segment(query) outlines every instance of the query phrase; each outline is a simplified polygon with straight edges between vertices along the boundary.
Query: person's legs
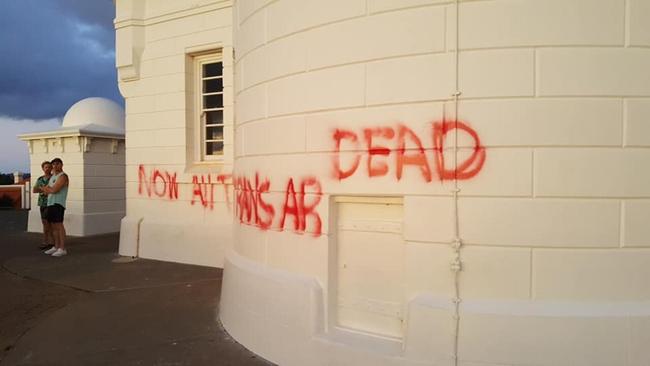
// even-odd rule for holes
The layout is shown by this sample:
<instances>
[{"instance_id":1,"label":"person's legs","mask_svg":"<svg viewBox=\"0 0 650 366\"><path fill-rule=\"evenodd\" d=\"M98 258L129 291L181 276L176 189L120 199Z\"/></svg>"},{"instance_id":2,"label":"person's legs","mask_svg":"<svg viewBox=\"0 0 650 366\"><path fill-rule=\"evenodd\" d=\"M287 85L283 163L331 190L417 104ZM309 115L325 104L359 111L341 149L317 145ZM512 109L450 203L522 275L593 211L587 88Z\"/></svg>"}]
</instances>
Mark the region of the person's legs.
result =
<instances>
[{"instance_id":1,"label":"person's legs","mask_svg":"<svg viewBox=\"0 0 650 366\"><path fill-rule=\"evenodd\" d=\"M51 248L54 244L54 239L52 233L50 224L47 219L47 211L46 207L40 207L40 214L42 222L43 234L43 243L38 248L45 250Z\"/></svg>"},{"instance_id":2,"label":"person's legs","mask_svg":"<svg viewBox=\"0 0 650 366\"><path fill-rule=\"evenodd\" d=\"M60 234L62 223L52 223L50 224L52 229L54 240L54 247L58 249L59 248L61 244L60 239Z\"/></svg>"},{"instance_id":3,"label":"person's legs","mask_svg":"<svg viewBox=\"0 0 650 366\"><path fill-rule=\"evenodd\" d=\"M55 223L49 223L51 232L54 240L53 243L55 245L51 248L45 251L44 253L50 255L54 253L58 248L59 244L58 225Z\"/></svg>"},{"instance_id":4,"label":"person's legs","mask_svg":"<svg viewBox=\"0 0 650 366\"><path fill-rule=\"evenodd\" d=\"M58 232L59 238L58 240L59 244L58 248L65 250L65 243L66 233L65 228L62 221L60 224L59 222L59 230Z\"/></svg>"},{"instance_id":5,"label":"person's legs","mask_svg":"<svg viewBox=\"0 0 650 366\"><path fill-rule=\"evenodd\" d=\"M46 237L47 243L54 245L54 235L53 233L51 224L48 222L47 221L46 226L43 227L46 228L47 232L47 236Z\"/></svg>"},{"instance_id":6,"label":"person's legs","mask_svg":"<svg viewBox=\"0 0 650 366\"><path fill-rule=\"evenodd\" d=\"M65 255L64 248L64 239L62 240L65 236L65 230L63 227L63 220L64 208L59 205L55 205L51 206L48 206L47 214L47 218L49 222L52 235L54 239L54 247L44 252L46 254L52 255L58 252L64 252L60 255Z\"/></svg>"},{"instance_id":7,"label":"person's legs","mask_svg":"<svg viewBox=\"0 0 650 366\"><path fill-rule=\"evenodd\" d=\"M43 244L48 244L52 243L47 240L51 239L49 237L49 223L46 219L42 219L43 235Z\"/></svg>"},{"instance_id":8,"label":"person's legs","mask_svg":"<svg viewBox=\"0 0 650 366\"><path fill-rule=\"evenodd\" d=\"M65 210L63 206L57 205L49 206L53 209L47 211L53 213L51 216L48 212L48 219L51 223L53 230L54 228L55 247L55 251L51 253L52 256L59 257L67 254L67 251L65 249L65 238L66 234L65 229L63 224L64 212Z\"/></svg>"}]
</instances>

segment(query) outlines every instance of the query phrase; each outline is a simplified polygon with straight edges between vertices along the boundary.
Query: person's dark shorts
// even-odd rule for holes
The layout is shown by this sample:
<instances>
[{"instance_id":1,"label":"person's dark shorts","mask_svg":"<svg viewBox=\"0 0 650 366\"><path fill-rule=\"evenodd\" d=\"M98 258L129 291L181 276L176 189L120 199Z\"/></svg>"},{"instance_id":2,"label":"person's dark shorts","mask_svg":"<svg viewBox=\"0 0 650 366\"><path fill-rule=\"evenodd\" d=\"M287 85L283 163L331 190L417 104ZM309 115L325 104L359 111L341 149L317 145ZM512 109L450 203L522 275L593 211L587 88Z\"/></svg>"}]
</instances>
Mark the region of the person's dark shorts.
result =
<instances>
[{"instance_id":1,"label":"person's dark shorts","mask_svg":"<svg viewBox=\"0 0 650 366\"><path fill-rule=\"evenodd\" d=\"M59 204L55 204L51 206L48 206L47 209L46 216L49 223L59 223L63 222L65 207Z\"/></svg>"},{"instance_id":2,"label":"person's dark shorts","mask_svg":"<svg viewBox=\"0 0 650 366\"><path fill-rule=\"evenodd\" d=\"M39 206L40 210L40 216L42 220L47 220L47 207L45 206Z\"/></svg>"}]
</instances>

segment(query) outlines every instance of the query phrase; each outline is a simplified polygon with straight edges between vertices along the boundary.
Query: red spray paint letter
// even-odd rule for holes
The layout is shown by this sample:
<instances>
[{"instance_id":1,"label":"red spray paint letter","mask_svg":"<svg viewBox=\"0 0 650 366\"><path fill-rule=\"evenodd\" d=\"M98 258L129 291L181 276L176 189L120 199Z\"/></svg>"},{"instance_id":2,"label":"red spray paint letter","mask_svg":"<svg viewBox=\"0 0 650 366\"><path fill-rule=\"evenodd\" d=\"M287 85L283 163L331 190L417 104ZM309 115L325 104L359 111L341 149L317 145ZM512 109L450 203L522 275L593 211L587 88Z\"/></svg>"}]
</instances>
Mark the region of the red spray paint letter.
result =
<instances>
[{"instance_id":1,"label":"red spray paint letter","mask_svg":"<svg viewBox=\"0 0 650 366\"><path fill-rule=\"evenodd\" d=\"M270 228L275 214L275 210L273 206L264 201L261 194L270 191L270 181L267 179L261 182L259 180L259 176L256 172L256 201L260 208L266 215L266 219L262 220L259 215L260 210L256 209L256 224L263 230Z\"/></svg>"},{"instance_id":2,"label":"red spray paint letter","mask_svg":"<svg viewBox=\"0 0 650 366\"><path fill-rule=\"evenodd\" d=\"M391 153L390 149L384 146L373 145L373 137L381 137L387 139L392 139L394 136L394 130L389 127L383 127L379 128L368 128L364 129L364 135L366 140L368 157L367 160L368 177L382 176L387 174L388 170L388 165L385 161L381 161L373 165L373 156L377 155L382 156L387 156Z\"/></svg>"},{"instance_id":3,"label":"red spray paint letter","mask_svg":"<svg viewBox=\"0 0 650 366\"><path fill-rule=\"evenodd\" d=\"M432 179L432 175L426 156L425 151L418 136L410 129L403 125L398 126L398 146L396 160L396 174L397 180L400 180L402 176L404 165L415 165L420 167L420 171L425 181L429 183ZM416 151L412 154L406 155L406 140L407 136L416 146Z\"/></svg>"},{"instance_id":4,"label":"red spray paint letter","mask_svg":"<svg viewBox=\"0 0 650 366\"><path fill-rule=\"evenodd\" d=\"M284 200L282 217L280 223L280 229L284 231L285 220L287 215L292 215L294 222L294 230L298 232L301 226L300 221L301 215L297 198L294 185L293 178L290 178L288 182L287 187L285 191L285 200ZM291 199L291 205L289 202Z\"/></svg>"},{"instance_id":5,"label":"red spray paint letter","mask_svg":"<svg viewBox=\"0 0 650 366\"><path fill-rule=\"evenodd\" d=\"M454 179L463 180L469 179L477 175L485 162L486 154L485 148L481 144L477 132L464 123L459 121L445 121L434 123L433 134L434 146L434 150L436 161L436 168L441 181ZM473 138L474 143L473 151L470 157L454 169L448 169L445 167L444 150L444 139L447 133L455 129L458 129L466 132Z\"/></svg>"},{"instance_id":6,"label":"red spray paint letter","mask_svg":"<svg viewBox=\"0 0 650 366\"><path fill-rule=\"evenodd\" d=\"M340 156L341 141L345 139L349 140L356 145L358 144L358 139L357 134L353 132L348 130L336 129L333 135L335 142L335 147L334 154L332 157L333 161L334 173L334 179L342 180L350 176L355 172L358 167L360 162L360 158L359 154L356 155L351 167L346 170L342 170L340 164Z\"/></svg>"},{"instance_id":7,"label":"red spray paint letter","mask_svg":"<svg viewBox=\"0 0 650 366\"><path fill-rule=\"evenodd\" d=\"M322 188L320 182L314 177L307 177L301 182L300 195L300 205L302 209L301 231L305 232L307 224L307 218L312 216L314 224L313 236L317 237L321 235L322 223L320 216L315 210L316 206L319 204L322 196ZM313 201L309 204L305 204L305 194L307 186L313 186L315 192L313 193L315 197Z\"/></svg>"}]
</instances>

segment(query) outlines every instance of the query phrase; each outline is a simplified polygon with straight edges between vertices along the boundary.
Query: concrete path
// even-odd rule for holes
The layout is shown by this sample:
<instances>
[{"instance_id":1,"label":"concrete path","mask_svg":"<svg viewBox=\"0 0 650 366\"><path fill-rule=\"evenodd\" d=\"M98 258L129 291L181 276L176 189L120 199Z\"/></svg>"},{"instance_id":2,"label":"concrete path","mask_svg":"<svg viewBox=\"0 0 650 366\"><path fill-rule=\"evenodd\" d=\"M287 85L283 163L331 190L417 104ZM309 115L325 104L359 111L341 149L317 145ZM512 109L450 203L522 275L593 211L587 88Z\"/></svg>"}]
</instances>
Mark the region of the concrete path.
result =
<instances>
[{"instance_id":1,"label":"concrete path","mask_svg":"<svg viewBox=\"0 0 650 366\"><path fill-rule=\"evenodd\" d=\"M41 235L25 233L26 212L1 210L0 215L0 366L17 365L263 365L272 365L257 357L229 337L219 324L217 317L222 274L220 269L140 259L125 263L117 263L118 234L80 238L71 238L67 244L69 255L59 258L46 256L37 249Z\"/></svg>"}]
</instances>

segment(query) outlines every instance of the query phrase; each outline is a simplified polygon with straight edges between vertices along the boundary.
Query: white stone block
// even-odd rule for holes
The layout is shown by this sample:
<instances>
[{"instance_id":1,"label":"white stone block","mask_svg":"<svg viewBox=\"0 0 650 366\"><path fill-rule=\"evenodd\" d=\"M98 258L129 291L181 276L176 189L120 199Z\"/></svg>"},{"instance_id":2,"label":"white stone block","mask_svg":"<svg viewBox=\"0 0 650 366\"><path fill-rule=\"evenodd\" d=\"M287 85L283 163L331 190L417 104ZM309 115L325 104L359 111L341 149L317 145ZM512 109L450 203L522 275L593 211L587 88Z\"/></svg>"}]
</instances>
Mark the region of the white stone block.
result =
<instances>
[{"instance_id":1,"label":"white stone block","mask_svg":"<svg viewBox=\"0 0 650 366\"><path fill-rule=\"evenodd\" d=\"M154 77L159 76L177 73L181 71L185 71L186 63L186 55L175 55L168 57L160 58L148 61L152 66L149 66L143 62L143 64L141 67L141 77L144 78L150 76ZM150 75L145 74L145 70L145 69L150 68Z\"/></svg>"},{"instance_id":2,"label":"white stone block","mask_svg":"<svg viewBox=\"0 0 650 366\"><path fill-rule=\"evenodd\" d=\"M650 196L650 172L638 168L650 164L650 150L638 148L614 149L594 148L572 149L555 148L557 149L535 149L535 194L539 196L568 197L646 197Z\"/></svg>"},{"instance_id":3,"label":"white stone block","mask_svg":"<svg viewBox=\"0 0 650 366\"><path fill-rule=\"evenodd\" d=\"M650 49L642 48L547 48L537 50L537 94L543 96L650 96L650 85L647 81L650 77L650 70L647 66L650 62Z\"/></svg>"},{"instance_id":4,"label":"white stone block","mask_svg":"<svg viewBox=\"0 0 650 366\"><path fill-rule=\"evenodd\" d=\"M309 28L349 18L365 15L366 9L366 2L363 0L331 0L326 3L316 0L284 0L269 5L266 9L268 12L268 32L270 40Z\"/></svg>"},{"instance_id":5,"label":"white stone block","mask_svg":"<svg viewBox=\"0 0 650 366\"><path fill-rule=\"evenodd\" d=\"M260 234L258 227L240 223L236 220L234 226L236 234L234 245L234 249L237 254L259 263L267 263L267 242L268 236Z\"/></svg>"},{"instance_id":6,"label":"white stone block","mask_svg":"<svg viewBox=\"0 0 650 366\"><path fill-rule=\"evenodd\" d=\"M184 110L186 107L186 96L185 92L176 92L170 93L160 94L155 96L155 107L154 111Z\"/></svg>"},{"instance_id":7,"label":"white stone block","mask_svg":"<svg viewBox=\"0 0 650 366\"><path fill-rule=\"evenodd\" d=\"M650 146L650 99L627 99L625 102L626 113L625 128L625 146L641 146L646 147Z\"/></svg>"},{"instance_id":8,"label":"white stone block","mask_svg":"<svg viewBox=\"0 0 650 366\"><path fill-rule=\"evenodd\" d=\"M452 54L438 54L394 59L384 61L374 62L367 64L366 95L366 103L370 105L375 104L424 101L431 100L441 100L448 99L454 91L454 60Z\"/></svg>"},{"instance_id":9,"label":"white stone block","mask_svg":"<svg viewBox=\"0 0 650 366\"><path fill-rule=\"evenodd\" d=\"M650 217L650 200L627 200L623 202L623 245L626 247L650 247L650 225L648 225L648 220Z\"/></svg>"},{"instance_id":10,"label":"white stone block","mask_svg":"<svg viewBox=\"0 0 650 366\"><path fill-rule=\"evenodd\" d=\"M628 21L627 23L629 38L629 44L633 46L650 46L650 3L644 0L627 0Z\"/></svg>"},{"instance_id":11,"label":"white stone block","mask_svg":"<svg viewBox=\"0 0 650 366\"><path fill-rule=\"evenodd\" d=\"M185 147L148 147L146 148L135 148L129 149L129 153L126 158L126 164L130 165L145 164L174 164L178 165L186 163L185 152Z\"/></svg>"},{"instance_id":12,"label":"white stone block","mask_svg":"<svg viewBox=\"0 0 650 366\"><path fill-rule=\"evenodd\" d=\"M462 272L460 276L460 284L463 298L476 299L529 299L531 292L531 250L522 248L492 248L473 246L466 246L461 249Z\"/></svg>"},{"instance_id":13,"label":"white stone block","mask_svg":"<svg viewBox=\"0 0 650 366\"><path fill-rule=\"evenodd\" d=\"M254 13L271 1L267 0L245 0L243 1L239 1L235 2L238 13L239 25L243 22Z\"/></svg>"},{"instance_id":14,"label":"white stone block","mask_svg":"<svg viewBox=\"0 0 650 366\"><path fill-rule=\"evenodd\" d=\"M267 119L260 122L254 122L246 124L242 128L246 137L246 143L244 153L246 155L275 154L282 153L305 152L305 118L302 116L295 117L290 117Z\"/></svg>"},{"instance_id":15,"label":"white stone block","mask_svg":"<svg viewBox=\"0 0 650 366\"><path fill-rule=\"evenodd\" d=\"M531 288L531 258L530 249L508 248L492 248L472 246L464 246L461 250L462 271L459 276L462 299L529 299ZM408 242L406 249L405 279L406 301L410 300L419 294L430 293L437 297L450 298L454 296L454 274L451 268L454 257L454 250L450 244L437 244Z\"/></svg>"},{"instance_id":16,"label":"white stone block","mask_svg":"<svg viewBox=\"0 0 650 366\"><path fill-rule=\"evenodd\" d=\"M360 106L364 104L365 69L364 65L351 65L297 75L277 80L268 84L268 112L270 116L327 109Z\"/></svg>"},{"instance_id":17,"label":"white stone block","mask_svg":"<svg viewBox=\"0 0 650 366\"><path fill-rule=\"evenodd\" d=\"M460 53L459 66L459 86L462 98L483 97L501 97L530 96L534 95L534 51L529 49L508 49L502 50L468 51Z\"/></svg>"},{"instance_id":18,"label":"white stone block","mask_svg":"<svg viewBox=\"0 0 650 366\"><path fill-rule=\"evenodd\" d=\"M408 241L431 242L447 243L452 241L454 237L453 216L453 199L450 197L436 197L404 196L404 238Z\"/></svg>"},{"instance_id":19,"label":"white stone block","mask_svg":"<svg viewBox=\"0 0 650 366\"><path fill-rule=\"evenodd\" d=\"M610 301L630 301L650 299L650 289L647 285L650 274L650 250L646 249L611 250L583 249L568 250L564 249L534 249L533 254L533 295L535 299L555 299L583 301L587 300Z\"/></svg>"},{"instance_id":20,"label":"white stone block","mask_svg":"<svg viewBox=\"0 0 650 366\"><path fill-rule=\"evenodd\" d=\"M628 363L631 366L643 366L648 364L648 360L650 360L650 348L647 347L650 341L650 317L630 317L631 336L630 355Z\"/></svg>"},{"instance_id":21,"label":"white stone block","mask_svg":"<svg viewBox=\"0 0 650 366\"><path fill-rule=\"evenodd\" d=\"M478 244L508 246L571 247L619 247L620 203L612 200L529 199L483 198L461 198L459 202L460 234L464 242L471 244Z\"/></svg>"},{"instance_id":22,"label":"white stone block","mask_svg":"<svg viewBox=\"0 0 650 366\"><path fill-rule=\"evenodd\" d=\"M266 262L269 267L304 275L317 279L323 288L327 288L328 284L328 244L329 238L325 235L318 237L314 237L307 235L297 235L291 232L265 231L258 230L258 236L267 236L267 249Z\"/></svg>"},{"instance_id":23,"label":"white stone block","mask_svg":"<svg viewBox=\"0 0 650 366\"><path fill-rule=\"evenodd\" d=\"M267 112L267 85L259 85L241 92L237 95L236 114L236 122L237 124L265 117Z\"/></svg>"},{"instance_id":24,"label":"white stone block","mask_svg":"<svg viewBox=\"0 0 650 366\"><path fill-rule=\"evenodd\" d=\"M308 34L308 64L310 69L315 69L349 63L405 55L409 55L444 51L445 43L445 13L443 7L433 7L394 12L337 23L312 30ZM435 63L429 68L437 68ZM412 73L418 74L417 70Z\"/></svg>"},{"instance_id":25,"label":"white stone block","mask_svg":"<svg viewBox=\"0 0 650 366\"><path fill-rule=\"evenodd\" d=\"M368 0L368 9L370 13L375 13L402 9L412 7L428 5L443 4L452 2L452 0L402 0L398 1L390 0Z\"/></svg>"},{"instance_id":26,"label":"white stone block","mask_svg":"<svg viewBox=\"0 0 650 366\"><path fill-rule=\"evenodd\" d=\"M623 107L620 99L567 98L559 99L546 98L542 99L480 100L460 100L459 105L459 120L469 124L477 131L483 145L488 146L551 146L555 145L566 146L621 146L621 140ZM449 102L445 107L448 115L453 112L453 103Z\"/></svg>"},{"instance_id":27,"label":"white stone block","mask_svg":"<svg viewBox=\"0 0 650 366\"><path fill-rule=\"evenodd\" d=\"M283 76L300 72L305 71L307 67L307 46L305 33L298 33L298 34L276 40L261 47L250 53L243 58L241 62L244 75L243 89L256 84Z\"/></svg>"},{"instance_id":28,"label":"white stone block","mask_svg":"<svg viewBox=\"0 0 650 366\"><path fill-rule=\"evenodd\" d=\"M542 317L477 314L462 314L460 334L460 358L466 360L480 360L484 362L509 365L572 366L606 366L626 364L629 329L626 318L570 317Z\"/></svg>"},{"instance_id":29,"label":"white stone block","mask_svg":"<svg viewBox=\"0 0 650 366\"><path fill-rule=\"evenodd\" d=\"M232 27L232 11L228 8L207 12L200 14L195 14L191 16L175 18L167 21L152 24L147 27L147 41L154 41L186 35L203 31L213 28L228 27Z\"/></svg>"},{"instance_id":30,"label":"white stone block","mask_svg":"<svg viewBox=\"0 0 650 366\"><path fill-rule=\"evenodd\" d=\"M176 111L154 112L139 114L127 115L126 120L126 129L127 133L131 131L142 130L154 130L168 128L185 128L186 122L186 112L183 110L178 110ZM131 136L128 134L127 139Z\"/></svg>"},{"instance_id":31,"label":"white stone block","mask_svg":"<svg viewBox=\"0 0 650 366\"><path fill-rule=\"evenodd\" d=\"M154 112L155 108L155 96L139 96L137 97L133 97L126 99L125 104L125 111L128 116L140 113Z\"/></svg>"},{"instance_id":32,"label":"white stone block","mask_svg":"<svg viewBox=\"0 0 650 366\"><path fill-rule=\"evenodd\" d=\"M624 7L621 0L576 0L570 1L556 0L534 1L499 0L491 2L478 1L461 3L460 8L459 40L461 49L533 46L598 45L624 45ZM455 5L448 6L448 38L452 48L455 41Z\"/></svg>"},{"instance_id":33,"label":"white stone block","mask_svg":"<svg viewBox=\"0 0 650 366\"><path fill-rule=\"evenodd\" d=\"M486 151L486 156L484 164L478 174L470 179L459 181L458 185L461 190L460 195L503 196L531 196L533 188L532 179L533 162L532 160L533 152L529 149L488 148ZM466 156L469 152L463 149L464 154L459 153L458 164L462 164L467 158ZM445 161L449 162L454 161L450 159ZM450 163L450 167L454 165Z\"/></svg>"},{"instance_id":34,"label":"white stone block","mask_svg":"<svg viewBox=\"0 0 650 366\"><path fill-rule=\"evenodd\" d=\"M249 16L244 23L240 24L240 29L236 34L237 38L235 41L238 46L236 50L238 59L240 58L252 50L266 42L267 36L266 9Z\"/></svg>"},{"instance_id":35,"label":"white stone block","mask_svg":"<svg viewBox=\"0 0 650 366\"><path fill-rule=\"evenodd\" d=\"M156 41L148 42L142 52L141 61L150 60L164 57L177 56L184 54L180 48L180 44L177 39L164 39Z\"/></svg>"}]
</instances>

